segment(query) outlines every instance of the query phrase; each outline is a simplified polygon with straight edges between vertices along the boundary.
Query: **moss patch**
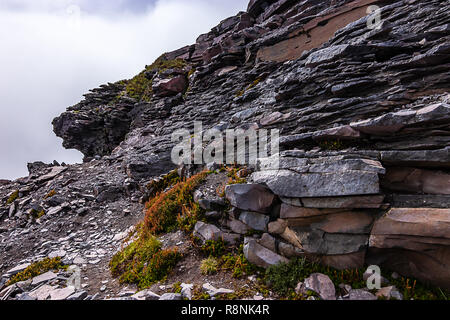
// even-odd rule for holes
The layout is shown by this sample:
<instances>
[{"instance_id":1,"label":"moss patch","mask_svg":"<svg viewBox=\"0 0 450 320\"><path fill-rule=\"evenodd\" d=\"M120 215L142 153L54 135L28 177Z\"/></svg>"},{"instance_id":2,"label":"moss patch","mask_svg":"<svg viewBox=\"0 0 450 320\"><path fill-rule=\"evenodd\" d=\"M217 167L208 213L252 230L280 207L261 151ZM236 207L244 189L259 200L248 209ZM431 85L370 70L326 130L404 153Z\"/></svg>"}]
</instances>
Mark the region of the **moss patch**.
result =
<instances>
[{"instance_id":1,"label":"moss patch","mask_svg":"<svg viewBox=\"0 0 450 320\"><path fill-rule=\"evenodd\" d=\"M204 181L208 173L203 172L184 181L178 182L173 188L166 192L159 194L148 202L144 225L148 232L152 234L160 234L174 231L181 228L188 230L200 219L201 211L197 204L194 201L192 193L199 184Z\"/></svg>"},{"instance_id":2,"label":"moss patch","mask_svg":"<svg viewBox=\"0 0 450 320\"><path fill-rule=\"evenodd\" d=\"M25 281L33 278L47 272L51 270L67 270L68 266L63 264L60 256L55 258L47 258L38 262L32 264L23 271L17 274L11 278L7 284L8 286L18 282Z\"/></svg>"},{"instance_id":3,"label":"moss patch","mask_svg":"<svg viewBox=\"0 0 450 320\"><path fill-rule=\"evenodd\" d=\"M173 269L181 257L176 248L162 250L162 245L153 235L141 235L140 239L132 243L114 256L110 263L110 268L113 276L118 277L121 283L135 284L142 289L150 287L154 283L158 281L164 280Z\"/></svg>"},{"instance_id":4,"label":"moss patch","mask_svg":"<svg viewBox=\"0 0 450 320\"><path fill-rule=\"evenodd\" d=\"M13 202L19 198L19 190L17 190L13 192L10 196L7 201L7 205L9 205L13 203Z\"/></svg>"},{"instance_id":5,"label":"moss patch","mask_svg":"<svg viewBox=\"0 0 450 320\"><path fill-rule=\"evenodd\" d=\"M218 259L211 256L209 258L202 260L200 267L202 274L207 275L211 275L217 273L219 268L219 263Z\"/></svg>"},{"instance_id":6,"label":"moss patch","mask_svg":"<svg viewBox=\"0 0 450 320\"><path fill-rule=\"evenodd\" d=\"M133 78L128 81L126 85L125 92L128 96L135 99L139 101L145 101L149 102L151 99L153 94L152 89L153 84L152 80L147 78L146 73L155 70L159 73L161 73L169 69L176 68L183 68L186 66L186 62L183 59L167 60L163 54L150 66L146 66L144 70Z\"/></svg>"}]
</instances>

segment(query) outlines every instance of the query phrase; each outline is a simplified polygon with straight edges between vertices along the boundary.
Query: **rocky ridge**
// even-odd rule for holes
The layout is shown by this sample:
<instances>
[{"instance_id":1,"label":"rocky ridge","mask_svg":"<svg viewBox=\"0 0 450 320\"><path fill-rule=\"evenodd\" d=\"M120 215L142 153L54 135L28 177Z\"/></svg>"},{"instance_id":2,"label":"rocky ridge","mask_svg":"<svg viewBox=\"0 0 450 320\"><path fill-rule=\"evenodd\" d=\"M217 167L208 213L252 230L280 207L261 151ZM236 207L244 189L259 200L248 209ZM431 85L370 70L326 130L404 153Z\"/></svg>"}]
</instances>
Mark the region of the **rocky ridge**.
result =
<instances>
[{"instance_id":1,"label":"rocky ridge","mask_svg":"<svg viewBox=\"0 0 450 320\"><path fill-rule=\"evenodd\" d=\"M225 239L237 245L243 243L247 260L264 268L302 255L339 269L356 268L374 264L446 289L450 288L449 260L450 218L450 99L449 90L450 52L450 1L327 1L251 0L247 11L225 20L206 34L200 36L195 44L164 55L134 79L107 84L86 95L84 100L53 121L55 133L63 138L65 147L79 149L85 156L85 163L78 166L31 164L29 177L0 183L0 247L4 284L16 265L30 262L49 255L62 255L67 263L98 269L86 283L92 297L96 290L103 296L99 279L106 273L108 260L119 247L129 228L141 219L149 181L176 168L170 158L173 131L182 127L192 131L194 121L202 121L204 129L281 129L279 167L274 167L272 159L261 159L250 169L248 184L227 186L224 194L233 208L207 223L199 222L195 234L204 240ZM332 291L323 276L313 275L297 289L325 286L314 290L325 299ZM382 26L368 29L367 8L371 5L381 6ZM209 212L222 211L208 206L214 199L199 194L197 198ZM362 298L366 293L349 291L349 297ZM188 175L197 168L183 168L180 172ZM250 230L258 231L256 236L246 236Z\"/></svg>"}]
</instances>

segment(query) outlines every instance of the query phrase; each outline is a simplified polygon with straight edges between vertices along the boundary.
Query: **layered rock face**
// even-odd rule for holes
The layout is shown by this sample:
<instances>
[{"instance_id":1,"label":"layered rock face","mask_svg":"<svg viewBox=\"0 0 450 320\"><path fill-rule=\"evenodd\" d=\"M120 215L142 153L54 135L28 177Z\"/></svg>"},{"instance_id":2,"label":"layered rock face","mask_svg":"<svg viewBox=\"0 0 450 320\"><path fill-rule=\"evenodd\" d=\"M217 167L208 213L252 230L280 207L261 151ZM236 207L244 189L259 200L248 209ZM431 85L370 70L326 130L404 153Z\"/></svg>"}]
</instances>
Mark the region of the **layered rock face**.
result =
<instances>
[{"instance_id":1,"label":"layered rock face","mask_svg":"<svg viewBox=\"0 0 450 320\"><path fill-rule=\"evenodd\" d=\"M244 235L250 228L263 233L263 237L246 239L246 254L252 262L267 266L301 254L339 268L359 267L365 264L376 264L450 289L450 170L450 22L448 1L387 1L251 0L247 11L225 20L206 34L200 36L195 44L164 55L163 61L182 61L177 67L147 69L143 74L140 96L133 95L130 85L132 80L107 85L88 94L83 102L71 108L53 122L56 134L64 139L64 146L82 151L88 159L97 157L120 166L129 179L138 182L176 168L170 159L172 133L181 127L193 131L193 121L202 121L205 129L281 129L279 166L273 166L274 159L260 159L247 186L230 187L225 194L236 209L230 227ZM370 5L380 6L381 24L373 27L374 16L367 13ZM197 232L218 233L204 225Z\"/></svg>"}]
</instances>

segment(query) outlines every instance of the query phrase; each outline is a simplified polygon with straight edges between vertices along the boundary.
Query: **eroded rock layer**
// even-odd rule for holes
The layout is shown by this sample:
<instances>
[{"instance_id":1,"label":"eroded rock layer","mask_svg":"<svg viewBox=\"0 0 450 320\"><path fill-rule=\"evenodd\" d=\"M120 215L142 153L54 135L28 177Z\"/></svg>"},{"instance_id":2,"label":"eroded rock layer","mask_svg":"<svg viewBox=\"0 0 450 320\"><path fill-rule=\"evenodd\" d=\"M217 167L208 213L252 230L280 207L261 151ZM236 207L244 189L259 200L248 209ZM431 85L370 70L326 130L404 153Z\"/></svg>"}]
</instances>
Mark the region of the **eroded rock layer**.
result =
<instances>
[{"instance_id":1,"label":"eroded rock layer","mask_svg":"<svg viewBox=\"0 0 450 320\"><path fill-rule=\"evenodd\" d=\"M247 11L223 21L209 32L198 37L195 44L165 54L135 78L103 86L86 95L85 100L70 108L53 122L55 133L64 140L64 146L82 151L87 162L96 159L91 169L87 163L76 172L81 184L93 172L101 171L102 183L88 182L95 190L94 196L86 199L103 203L123 200L126 194L137 198L145 196L138 186L176 167L171 161L172 133L182 127L193 133L194 121L201 121L204 129L279 129L281 152L278 166L270 159L259 159L246 186L229 186L225 193L233 208L220 223L196 225L196 235L206 239L226 238L232 244L244 241L246 257L253 263L266 267L299 256L307 256L338 268L360 267L366 264L375 264L450 289L450 170L450 1L302 0L251 0ZM41 183L51 185L56 176L69 177L57 166L51 170L47 168L13 184L3 182L1 216L13 219L30 209L35 200L6 202L16 188L26 196ZM54 206L62 211L81 206L73 198ZM381 23L374 26L374 14L368 14L368 7L379 5ZM252 230L258 231L254 237L244 237Z\"/></svg>"}]
</instances>

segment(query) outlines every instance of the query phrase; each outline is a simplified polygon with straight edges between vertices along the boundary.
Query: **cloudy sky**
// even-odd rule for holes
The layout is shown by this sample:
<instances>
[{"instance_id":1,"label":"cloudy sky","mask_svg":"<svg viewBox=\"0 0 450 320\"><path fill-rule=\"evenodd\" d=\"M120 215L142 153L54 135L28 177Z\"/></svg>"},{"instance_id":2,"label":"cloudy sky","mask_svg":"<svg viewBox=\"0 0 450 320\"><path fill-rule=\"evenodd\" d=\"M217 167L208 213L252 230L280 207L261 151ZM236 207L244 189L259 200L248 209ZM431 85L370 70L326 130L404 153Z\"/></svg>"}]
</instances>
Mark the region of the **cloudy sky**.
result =
<instances>
[{"instance_id":1,"label":"cloudy sky","mask_svg":"<svg viewBox=\"0 0 450 320\"><path fill-rule=\"evenodd\" d=\"M0 147L0 179L13 179L28 175L26 167L27 162L40 161L49 162L56 161L70 163L81 162L82 156L78 151L62 149L62 140L53 135L51 123L52 119L64 111L66 107L76 104L89 89L97 87L101 84L131 77L141 71L145 65L153 62L161 53L177 49L183 46L194 43L198 35L207 32L221 20L246 9L249 0L34 0L0 0Z\"/></svg>"}]
</instances>

